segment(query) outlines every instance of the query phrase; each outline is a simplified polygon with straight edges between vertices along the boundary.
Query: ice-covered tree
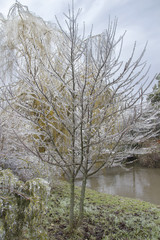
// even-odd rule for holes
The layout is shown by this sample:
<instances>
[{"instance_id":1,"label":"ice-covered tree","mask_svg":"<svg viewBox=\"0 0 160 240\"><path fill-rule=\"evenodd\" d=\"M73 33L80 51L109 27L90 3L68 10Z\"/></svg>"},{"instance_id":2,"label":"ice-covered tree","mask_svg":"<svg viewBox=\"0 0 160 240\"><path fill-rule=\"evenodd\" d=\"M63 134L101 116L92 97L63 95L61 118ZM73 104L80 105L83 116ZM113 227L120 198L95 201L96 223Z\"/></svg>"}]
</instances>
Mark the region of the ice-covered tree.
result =
<instances>
[{"instance_id":1,"label":"ice-covered tree","mask_svg":"<svg viewBox=\"0 0 160 240\"><path fill-rule=\"evenodd\" d=\"M20 144L27 150L39 158L42 162L46 162L61 169L70 183L70 213L69 220L71 230L76 223L74 214L75 194L75 181L78 175L82 176L81 198L80 196L78 223L82 221L84 209L84 203L86 184L87 178L96 173L103 167L114 163L119 150L118 145L124 138L126 134L139 117L141 113L134 117L134 121L130 121L129 115L125 112L133 110L135 105L139 102L148 86L147 81L147 77L148 70L144 70L146 65L142 60L145 50L135 59L136 43L127 62L120 59L123 48L123 35L116 39L117 20L109 21L107 29L101 34L94 36L91 32L87 37L84 30L79 30L78 19L80 12L75 13L73 5L65 16L66 27L62 27L58 20L56 26L44 21L40 18L29 12L28 8L16 2L9 12L7 19L1 18L1 38L0 42L1 60L1 78L3 85L2 89L3 101L3 110L7 110L6 116L16 117L16 124L11 124L12 127ZM117 161L122 162L122 158Z\"/></svg>"},{"instance_id":2,"label":"ice-covered tree","mask_svg":"<svg viewBox=\"0 0 160 240\"><path fill-rule=\"evenodd\" d=\"M122 145L125 146L125 153L126 157L131 157L135 155L138 159L138 156L152 153L153 151L157 149L158 145L157 145L160 134L160 114L158 104L154 107L150 104L146 102L143 107L141 115L130 129L126 135L125 139L123 143L121 142ZM145 143L148 143L147 146L145 146ZM132 114L131 118L131 120L133 116ZM151 143L153 144L149 144L149 142Z\"/></svg>"}]
</instances>

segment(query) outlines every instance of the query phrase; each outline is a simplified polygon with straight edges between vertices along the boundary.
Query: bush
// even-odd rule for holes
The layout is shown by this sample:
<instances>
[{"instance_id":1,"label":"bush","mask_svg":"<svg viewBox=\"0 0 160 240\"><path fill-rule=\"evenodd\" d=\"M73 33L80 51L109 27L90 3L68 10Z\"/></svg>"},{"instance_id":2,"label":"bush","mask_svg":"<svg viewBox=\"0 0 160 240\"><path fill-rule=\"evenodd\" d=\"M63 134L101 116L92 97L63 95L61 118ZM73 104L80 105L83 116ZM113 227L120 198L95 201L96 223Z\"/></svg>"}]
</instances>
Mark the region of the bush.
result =
<instances>
[{"instance_id":1,"label":"bush","mask_svg":"<svg viewBox=\"0 0 160 240\"><path fill-rule=\"evenodd\" d=\"M0 188L2 193L0 197L0 234L1 240L8 240L12 239L17 240L22 239L43 240L47 239L47 235L44 230L42 226L42 216L44 215L47 202L46 203L46 198L50 190L48 183L42 179L34 179L30 180L25 183L21 181L16 177L15 177L11 171L7 169L8 170L0 170Z\"/></svg>"}]
</instances>

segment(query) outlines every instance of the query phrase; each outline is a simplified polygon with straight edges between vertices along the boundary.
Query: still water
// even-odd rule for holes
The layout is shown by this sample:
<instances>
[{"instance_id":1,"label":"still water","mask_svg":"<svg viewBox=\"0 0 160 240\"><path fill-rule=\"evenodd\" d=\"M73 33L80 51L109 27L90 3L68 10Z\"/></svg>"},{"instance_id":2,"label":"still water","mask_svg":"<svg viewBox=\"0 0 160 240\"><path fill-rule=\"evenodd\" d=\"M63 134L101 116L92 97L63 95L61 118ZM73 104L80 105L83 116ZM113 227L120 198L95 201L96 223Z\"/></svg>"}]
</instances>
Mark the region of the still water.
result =
<instances>
[{"instance_id":1,"label":"still water","mask_svg":"<svg viewBox=\"0 0 160 240\"><path fill-rule=\"evenodd\" d=\"M109 169L108 168L104 169L95 176L92 177L88 179L87 186L88 187L97 191L114 195L117 195L127 197L135 198L150 202L156 204L160 205L160 168L150 168L134 167L127 170L117 167ZM76 185L80 186L81 185L81 181L77 181Z\"/></svg>"}]
</instances>

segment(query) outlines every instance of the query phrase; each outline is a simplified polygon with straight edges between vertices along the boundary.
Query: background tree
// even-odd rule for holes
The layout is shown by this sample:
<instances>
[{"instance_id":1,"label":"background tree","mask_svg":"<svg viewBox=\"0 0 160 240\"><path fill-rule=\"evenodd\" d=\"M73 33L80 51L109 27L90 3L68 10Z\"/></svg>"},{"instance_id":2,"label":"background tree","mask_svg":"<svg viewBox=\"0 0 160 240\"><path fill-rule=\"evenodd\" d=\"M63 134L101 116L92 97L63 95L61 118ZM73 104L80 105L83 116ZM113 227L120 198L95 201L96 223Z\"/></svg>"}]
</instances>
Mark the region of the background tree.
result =
<instances>
[{"instance_id":1,"label":"background tree","mask_svg":"<svg viewBox=\"0 0 160 240\"><path fill-rule=\"evenodd\" d=\"M61 169L70 183L70 214L69 218L70 230L76 224L76 220L74 211L75 199L75 180L80 175L82 179L81 195L79 205L79 214L77 223L80 224L83 218L85 191L87 178L96 173L105 166L112 166L116 161L116 157L119 153L119 145L129 130L140 116L141 112L131 121L126 112L131 111L141 98L148 87L146 78L148 70L143 73L146 63L141 63L145 48L137 59L134 59L136 44L134 46L129 59L125 62L121 60L121 54L124 35L120 36L116 41L117 20L109 21L108 28L102 33L95 36L90 33L88 37L83 30L81 34L77 20L80 12L75 13L73 5L65 16L66 28L62 27L57 19L57 25L52 25L35 16L29 12L28 8L17 2L10 10L7 19L1 19L1 79L3 83L2 92L4 105L3 109L7 111L6 118L10 114L20 125L11 124L13 130L19 142L24 148L42 161ZM118 158L118 164L122 162L123 158Z\"/></svg>"},{"instance_id":2,"label":"background tree","mask_svg":"<svg viewBox=\"0 0 160 240\"><path fill-rule=\"evenodd\" d=\"M158 82L159 83L154 85L152 93L149 94L148 99L149 100L150 100L152 104L159 102L160 102L160 74L158 74L156 78L156 79Z\"/></svg>"}]
</instances>

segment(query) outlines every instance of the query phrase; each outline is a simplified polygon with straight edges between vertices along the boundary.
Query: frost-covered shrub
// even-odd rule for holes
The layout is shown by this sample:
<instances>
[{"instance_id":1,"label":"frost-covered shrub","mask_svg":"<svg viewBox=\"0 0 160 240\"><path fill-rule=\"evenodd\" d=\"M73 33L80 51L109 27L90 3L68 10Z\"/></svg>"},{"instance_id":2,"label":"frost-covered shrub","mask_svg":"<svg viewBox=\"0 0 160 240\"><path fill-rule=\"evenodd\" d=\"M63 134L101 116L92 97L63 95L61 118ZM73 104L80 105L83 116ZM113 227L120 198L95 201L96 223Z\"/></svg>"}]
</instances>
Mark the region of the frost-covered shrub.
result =
<instances>
[{"instance_id":1,"label":"frost-covered shrub","mask_svg":"<svg viewBox=\"0 0 160 240\"><path fill-rule=\"evenodd\" d=\"M46 210L47 197L50 193L50 188L48 182L42 179L36 179L30 180L25 183L19 180L14 176L10 170L0 170L0 188L1 192L0 197L0 239L20 239L25 237L28 239L47 239L47 236L42 226L42 222L43 216Z\"/></svg>"}]
</instances>

